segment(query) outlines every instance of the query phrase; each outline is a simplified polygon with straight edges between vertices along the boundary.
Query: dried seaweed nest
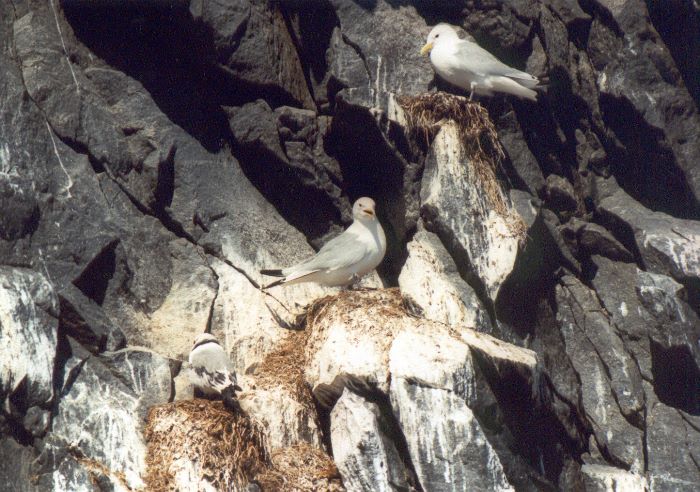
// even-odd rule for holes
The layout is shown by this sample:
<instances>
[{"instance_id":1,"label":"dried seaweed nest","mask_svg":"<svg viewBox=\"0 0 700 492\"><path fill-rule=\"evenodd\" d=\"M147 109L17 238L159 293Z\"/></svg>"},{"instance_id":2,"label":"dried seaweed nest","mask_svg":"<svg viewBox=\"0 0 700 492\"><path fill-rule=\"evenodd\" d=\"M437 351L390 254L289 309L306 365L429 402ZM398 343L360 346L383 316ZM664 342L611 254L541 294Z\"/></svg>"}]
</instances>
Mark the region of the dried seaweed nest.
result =
<instances>
[{"instance_id":1,"label":"dried seaweed nest","mask_svg":"<svg viewBox=\"0 0 700 492\"><path fill-rule=\"evenodd\" d=\"M322 451L307 444L299 444L299 445L283 448L272 453L272 467L257 476L256 481L264 491L297 492L334 491L345 491L339 473L332 459Z\"/></svg>"},{"instance_id":2,"label":"dried seaweed nest","mask_svg":"<svg viewBox=\"0 0 700 492\"><path fill-rule=\"evenodd\" d=\"M196 473L218 490L230 490L233 483L243 487L258 474L270 466L270 458L267 452L261 427L245 415L233 414L223 406L222 402L194 399L154 406L149 410L145 431L147 446L147 472L145 480L148 491L178 491L175 474L178 468L182 469L187 461L200 471Z\"/></svg>"},{"instance_id":3,"label":"dried seaweed nest","mask_svg":"<svg viewBox=\"0 0 700 492\"><path fill-rule=\"evenodd\" d=\"M457 126L467 159L472 163L481 185L493 208L505 221L510 232L521 240L525 238L527 228L522 219L507 203L506 196L498 179L498 174L505 154L494 125L484 107L463 97L441 92L432 92L413 96L398 96L397 101L405 113L408 127L410 132L424 137L427 145L434 138L443 124L451 121Z\"/></svg>"}]
</instances>

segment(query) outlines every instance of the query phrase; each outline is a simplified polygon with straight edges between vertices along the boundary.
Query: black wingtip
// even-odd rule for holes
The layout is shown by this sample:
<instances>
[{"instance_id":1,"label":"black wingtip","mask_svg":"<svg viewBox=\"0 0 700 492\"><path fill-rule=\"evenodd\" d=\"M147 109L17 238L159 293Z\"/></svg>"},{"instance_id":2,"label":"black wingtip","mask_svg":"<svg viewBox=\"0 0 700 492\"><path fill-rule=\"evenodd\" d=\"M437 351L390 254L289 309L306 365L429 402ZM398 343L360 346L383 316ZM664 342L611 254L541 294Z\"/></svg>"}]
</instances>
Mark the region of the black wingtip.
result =
<instances>
[{"instance_id":1,"label":"black wingtip","mask_svg":"<svg viewBox=\"0 0 700 492\"><path fill-rule=\"evenodd\" d=\"M263 290L265 290L272 287L283 284L286 280L286 278L282 278L273 282L262 287Z\"/></svg>"},{"instance_id":2,"label":"black wingtip","mask_svg":"<svg viewBox=\"0 0 700 492\"><path fill-rule=\"evenodd\" d=\"M278 277L284 277L284 274L283 274L281 269L264 269L259 271L262 275Z\"/></svg>"}]
</instances>

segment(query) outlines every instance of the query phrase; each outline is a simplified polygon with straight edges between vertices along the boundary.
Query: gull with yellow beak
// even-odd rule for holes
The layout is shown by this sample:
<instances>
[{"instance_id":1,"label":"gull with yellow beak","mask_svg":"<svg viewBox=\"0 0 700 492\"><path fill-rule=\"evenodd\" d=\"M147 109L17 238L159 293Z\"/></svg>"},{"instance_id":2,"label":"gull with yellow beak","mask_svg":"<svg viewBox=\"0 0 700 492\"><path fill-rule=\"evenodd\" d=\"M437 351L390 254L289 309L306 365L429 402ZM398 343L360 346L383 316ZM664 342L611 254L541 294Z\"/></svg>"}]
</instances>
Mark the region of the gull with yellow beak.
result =
<instances>
[{"instance_id":1,"label":"gull with yellow beak","mask_svg":"<svg viewBox=\"0 0 700 492\"><path fill-rule=\"evenodd\" d=\"M381 263L386 251L386 238L381 225L375 214L375 202L370 198L362 197L353 204L353 223L340 235L327 242L315 256L296 265L284 269L274 270L260 270L263 275L283 277L264 287L265 289L279 285L286 285L303 282L314 282L329 286L346 286L354 283L373 270Z\"/></svg>"},{"instance_id":2,"label":"gull with yellow beak","mask_svg":"<svg viewBox=\"0 0 700 492\"><path fill-rule=\"evenodd\" d=\"M496 92L507 93L533 101L537 101L537 93L533 89L540 83L537 78L527 73L513 68L503 63L490 53L481 47L470 37L466 39L461 39L456 28L448 24L442 23L435 26L428 35L426 43L421 50L422 55L430 54L431 63L436 73L448 82L454 85L470 91L470 101L474 94L491 96Z\"/></svg>"}]
</instances>

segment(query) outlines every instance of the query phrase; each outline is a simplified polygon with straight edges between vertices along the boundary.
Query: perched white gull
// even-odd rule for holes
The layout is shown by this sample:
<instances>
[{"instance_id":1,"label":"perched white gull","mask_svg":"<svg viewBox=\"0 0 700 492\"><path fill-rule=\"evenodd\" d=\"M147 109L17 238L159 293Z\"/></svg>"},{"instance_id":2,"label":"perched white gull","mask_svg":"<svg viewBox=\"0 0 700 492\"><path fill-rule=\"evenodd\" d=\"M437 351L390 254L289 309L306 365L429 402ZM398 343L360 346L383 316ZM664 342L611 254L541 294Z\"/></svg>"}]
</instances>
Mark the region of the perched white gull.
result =
<instances>
[{"instance_id":1,"label":"perched white gull","mask_svg":"<svg viewBox=\"0 0 700 492\"><path fill-rule=\"evenodd\" d=\"M537 78L525 72L513 68L503 63L490 53L481 47L470 37L466 39L461 39L455 27L444 23L435 26L428 35L426 43L421 50L422 55L430 53L431 64L437 74L451 84L470 91L470 100L476 94L493 96L494 92L503 92L534 101L537 101L537 93L533 89L540 83Z\"/></svg>"},{"instance_id":2,"label":"perched white gull","mask_svg":"<svg viewBox=\"0 0 700 492\"><path fill-rule=\"evenodd\" d=\"M239 408L236 399L236 391L242 391L237 384L237 378L230 359L215 337L211 334L205 333L197 336L189 356L189 362L191 366L190 378L194 386L207 396L221 396L225 405L235 411Z\"/></svg>"},{"instance_id":3,"label":"perched white gull","mask_svg":"<svg viewBox=\"0 0 700 492\"><path fill-rule=\"evenodd\" d=\"M327 242L315 256L296 265L280 270L260 270L263 275L283 277L263 288L267 288L282 284L290 284L304 282L314 282L329 286L346 286L355 282L378 266L384 257L386 250L386 240L384 232L375 214L375 202L370 198L362 197L353 204L353 223L340 235Z\"/></svg>"}]
</instances>

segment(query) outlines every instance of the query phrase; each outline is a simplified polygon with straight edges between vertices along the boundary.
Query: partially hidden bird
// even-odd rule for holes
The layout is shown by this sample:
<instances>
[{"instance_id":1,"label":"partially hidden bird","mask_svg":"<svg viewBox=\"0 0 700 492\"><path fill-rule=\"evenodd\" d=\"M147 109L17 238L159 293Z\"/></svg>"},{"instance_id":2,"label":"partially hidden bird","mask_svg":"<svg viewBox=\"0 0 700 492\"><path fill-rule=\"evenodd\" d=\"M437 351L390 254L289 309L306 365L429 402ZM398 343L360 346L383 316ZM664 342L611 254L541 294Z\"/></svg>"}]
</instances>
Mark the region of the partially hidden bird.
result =
<instances>
[{"instance_id":1,"label":"partially hidden bird","mask_svg":"<svg viewBox=\"0 0 700 492\"><path fill-rule=\"evenodd\" d=\"M286 285L304 282L314 282L328 286L347 286L355 283L378 266L384 257L386 250L386 238L382 227L376 215L374 199L363 197L353 203L353 223L340 235L332 239L321 248L316 255L302 262L284 269L266 269L259 272L264 275L282 277L264 287L265 289L279 285Z\"/></svg>"},{"instance_id":2,"label":"partially hidden bird","mask_svg":"<svg viewBox=\"0 0 700 492\"><path fill-rule=\"evenodd\" d=\"M236 396L236 391L243 391L237 383L237 378L232 364L224 349L213 335L205 333L196 337L191 351L189 355L189 362L191 367L190 380L196 388L207 396L221 397L225 406L236 412L240 409Z\"/></svg>"},{"instance_id":3,"label":"partially hidden bird","mask_svg":"<svg viewBox=\"0 0 700 492\"><path fill-rule=\"evenodd\" d=\"M470 91L470 101L474 94L491 96L496 92L502 92L533 101L537 101L537 92L533 89L539 85L539 79L531 74L513 68L501 62L492 54L478 45L470 35L465 39L461 39L457 30L454 26L444 23L440 23L435 26L428 35L426 43L421 50L421 54L425 55L429 54L431 63L435 72L442 78L451 84Z\"/></svg>"}]
</instances>

